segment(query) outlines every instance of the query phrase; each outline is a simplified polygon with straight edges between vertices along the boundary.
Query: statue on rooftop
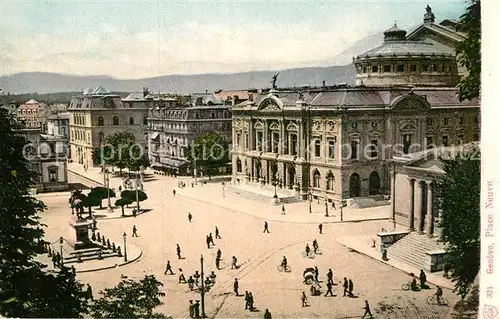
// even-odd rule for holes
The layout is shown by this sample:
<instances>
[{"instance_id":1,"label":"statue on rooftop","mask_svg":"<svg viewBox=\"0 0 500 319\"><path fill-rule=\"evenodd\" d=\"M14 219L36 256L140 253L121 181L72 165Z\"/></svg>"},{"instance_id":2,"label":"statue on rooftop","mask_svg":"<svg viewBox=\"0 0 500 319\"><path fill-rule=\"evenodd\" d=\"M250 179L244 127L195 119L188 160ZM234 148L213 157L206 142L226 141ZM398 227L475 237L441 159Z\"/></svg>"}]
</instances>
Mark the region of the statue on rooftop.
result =
<instances>
[{"instance_id":1,"label":"statue on rooftop","mask_svg":"<svg viewBox=\"0 0 500 319\"><path fill-rule=\"evenodd\" d=\"M431 7L428 5L427 4L426 10L426 14L424 16L424 23L428 23L429 22L433 23L435 20L435 16L433 12L432 11Z\"/></svg>"},{"instance_id":2,"label":"statue on rooftop","mask_svg":"<svg viewBox=\"0 0 500 319\"><path fill-rule=\"evenodd\" d=\"M273 75L271 83L272 83L272 89L277 89L276 83L278 76L281 73L279 72L277 73L276 73Z\"/></svg>"}]
</instances>

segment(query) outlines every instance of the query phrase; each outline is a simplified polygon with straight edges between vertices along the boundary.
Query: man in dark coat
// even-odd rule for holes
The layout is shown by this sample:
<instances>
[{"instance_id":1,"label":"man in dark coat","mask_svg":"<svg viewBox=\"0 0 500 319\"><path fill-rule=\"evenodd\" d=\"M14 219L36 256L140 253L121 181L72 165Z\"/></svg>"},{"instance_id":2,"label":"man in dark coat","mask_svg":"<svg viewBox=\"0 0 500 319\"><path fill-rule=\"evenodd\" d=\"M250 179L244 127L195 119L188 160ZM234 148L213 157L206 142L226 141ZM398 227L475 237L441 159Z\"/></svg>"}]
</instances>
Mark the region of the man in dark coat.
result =
<instances>
[{"instance_id":1,"label":"man in dark coat","mask_svg":"<svg viewBox=\"0 0 500 319\"><path fill-rule=\"evenodd\" d=\"M367 300L365 300L365 307L362 308L365 310L365 311L362 317L362 319L364 319L366 315L369 315L369 318L373 318L373 316L371 312L369 304Z\"/></svg>"},{"instance_id":2,"label":"man in dark coat","mask_svg":"<svg viewBox=\"0 0 500 319\"><path fill-rule=\"evenodd\" d=\"M178 243L176 249L176 250L178 258L179 259L181 259L181 249Z\"/></svg>"},{"instance_id":3,"label":"man in dark coat","mask_svg":"<svg viewBox=\"0 0 500 319\"><path fill-rule=\"evenodd\" d=\"M249 310L252 311L254 310L254 300L253 296L251 292L249 292L248 298Z\"/></svg>"},{"instance_id":4,"label":"man in dark coat","mask_svg":"<svg viewBox=\"0 0 500 319\"><path fill-rule=\"evenodd\" d=\"M420 285L422 289L425 289L426 287L426 275L423 269L421 269L419 278L420 280Z\"/></svg>"},{"instance_id":5,"label":"man in dark coat","mask_svg":"<svg viewBox=\"0 0 500 319\"><path fill-rule=\"evenodd\" d=\"M353 294L353 283L351 279L348 280L349 296L351 297L355 296Z\"/></svg>"},{"instance_id":6,"label":"man in dark coat","mask_svg":"<svg viewBox=\"0 0 500 319\"><path fill-rule=\"evenodd\" d=\"M328 281L327 284L327 291L324 296L326 297L328 294L329 293L331 294L329 295L333 297L333 295L332 289L333 285L332 282Z\"/></svg>"},{"instance_id":7,"label":"man in dark coat","mask_svg":"<svg viewBox=\"0 0 500 319\"><path fill-rule=\"evenodd\" d=\"M91 300L94 300L93 295L92 289L90 285L91 284L87 284L87 291L86 289L87 298Z\"/></svg>"},{"instance_id":8,"label":"man in dark coat","mask_svg":"<svg viewBox=\"0 0 500 319\"><path fill-rule=\"evenodd\" d=\"M318 280L319 274L319 270L317 266L315 266L314 271L314 277L316 282L319 282L319 278Z\"/></svg>"},{"instance_id":9,"label":"man in dark coat","mask_svg":"<svg viewBox=\"0 0 500 319\"><path fill-rule=\"evenodd\" d=\"M264 319L272 319L272 316L268 309L266 309L264 315Z\"/></svg>"},{"instance_id":10,"label":"man in dark coat","mask_svg":"<svg viewBox=\"0 0 500 319\"><path fill-rule=\"evenodd\" d=\"M332 282L333 285L333 272L330 268L327 274L327 276L328 282Z\"/></svg>"},{"instance_id":11,"label":"man in dark coat","mask_svg":"<svg viewBox=\"0 0 500 319\"><path fill-rule=\"evenodd\" d=\"M194 309L193 300L189 300L189 316L190 318L194 318Z\"/></svg>"},{"instance_id":12,"label":"man in dark coat","mask_svg":"<svg viewBox=\"0 0 500 319\"><path fill-rule=\"evenodd\" d=\"M344 281L343 285L344 291L343 296L346 296L348 293L348 281L346 277L344 277Z\"/></svg>"},{"instance_id":13,"label":"man in dark coat","mask_svg":"<svg viewBox=\"0 0 500 319\"><path fill-rule=\"evenodd\" d=\"M172 268L170 264L170 261L167 261L165 273L164 271L164 275L167 275L167 271L168 273L169 271L172 276L174 274L172 270Z\"/></svg>"},{"instance_id":14,"label":"man in dark coat","mask_svg":"<svg viewBox=\"0 0 500 319\"><path fill-rule=\"evenodd\" d=\"M322 234L323 229L323 225L321 222L318 227L319 229L319 233Z\"/></svg>"},{"instance_id":15,"label":"man in dark coat","mask_svg":"<svg viewBox=\"0 0 500 319\"><path fill-rule=\"evenodd\" d=\"M217 239L221 239L217 225L215 228L215 238Z\"/></svg>"},{"instance_id":16,"label":"man in dark coat","mask_svg":"<svg viewBox=\"0 0 500 319\"><path fill-rule=\"evenodd\" d=\"M249 305L248 303L248 299L249 295L248 291L245 291L245 310L247 310Z\"/></svg>"},{"instance_id":17,"label":"man in dark coat","mask_svg":"<svg viewBox=\"0 0 500 319\"><path fill-rule=\"evenodd\" d=\"M199 318L200 316L199 311L200 303L199 305L199 300L196 300L195 304L193 306L194 314L194 318Z\"/></svg>"},{"instance_id":18,"label":"man in dark coat","mask_svg":"<svg viewBox=\"0 0 500 319\"><path fill-rule=\"evenodd\" d=\"M235 295L238 296L239 296L238 287L239 289L239 284L237 278L235 278L233 286Z\"/></svg>"},{"instance_id":19,"label":"man in dark coat","mask_svg":"<svg viewBox=\"0 0 500 319\"><path fill-rule=\"evenodd\" d=\"M269 233L268 224L266 220L264 226L264 231L262 232L267 233L265 232Z\"/></svg>"}]
</instances>

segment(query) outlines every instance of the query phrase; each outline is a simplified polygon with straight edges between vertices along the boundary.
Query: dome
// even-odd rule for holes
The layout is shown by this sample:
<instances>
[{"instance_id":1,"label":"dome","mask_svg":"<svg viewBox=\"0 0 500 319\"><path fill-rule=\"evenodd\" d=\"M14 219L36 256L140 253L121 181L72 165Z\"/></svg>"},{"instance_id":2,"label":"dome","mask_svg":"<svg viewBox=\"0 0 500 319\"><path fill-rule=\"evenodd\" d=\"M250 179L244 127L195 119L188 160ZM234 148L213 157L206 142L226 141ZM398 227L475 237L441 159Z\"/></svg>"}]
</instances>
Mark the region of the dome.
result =
<instances>
[{"instance_id":1,"label":"dome","mask_svg":"<svg viewBox=\"0 0 500 319\"><path fill-rule=\"evenodd\" d=\"M393 27L389 29L384 32L384 41L402 41L406 40L406 31L399 28L398 28L396 22Z\"/></svg>"},{"instance_id":2,"label":"dome","mask_svg":"<svg viewBox=\"0 0 500 319\"><path fill-rule=\"evenodd\" d=\"M423 56L451 56L452 54L448 53L444 53L431 43L429 43L418 41L395 41L391 40L385 42L381 45L358 56L357 58L372 58L388 56L400 56L404 55Z\"/></svg>"}]
</instances>

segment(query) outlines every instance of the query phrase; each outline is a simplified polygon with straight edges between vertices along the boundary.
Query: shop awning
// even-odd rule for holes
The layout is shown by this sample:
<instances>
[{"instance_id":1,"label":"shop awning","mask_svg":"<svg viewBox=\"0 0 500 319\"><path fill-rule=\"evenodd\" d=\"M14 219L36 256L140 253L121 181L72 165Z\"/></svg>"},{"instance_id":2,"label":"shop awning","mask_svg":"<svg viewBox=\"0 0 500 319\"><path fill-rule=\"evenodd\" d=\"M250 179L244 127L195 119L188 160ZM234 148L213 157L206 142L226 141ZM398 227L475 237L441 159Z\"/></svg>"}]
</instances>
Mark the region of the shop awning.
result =
<instances>
[{"instance_id":1,"label":"shop awning","mask_svg":"<svg viewBox=\"0 0 500 319\"><path fill-rule=\"evenodd\" d=\"M188 162L183 160L179 160L168 158L161 158L160 161L160 163L168 166L171 167L177 168L187 163Z\"/></svg>"}]
</instances>

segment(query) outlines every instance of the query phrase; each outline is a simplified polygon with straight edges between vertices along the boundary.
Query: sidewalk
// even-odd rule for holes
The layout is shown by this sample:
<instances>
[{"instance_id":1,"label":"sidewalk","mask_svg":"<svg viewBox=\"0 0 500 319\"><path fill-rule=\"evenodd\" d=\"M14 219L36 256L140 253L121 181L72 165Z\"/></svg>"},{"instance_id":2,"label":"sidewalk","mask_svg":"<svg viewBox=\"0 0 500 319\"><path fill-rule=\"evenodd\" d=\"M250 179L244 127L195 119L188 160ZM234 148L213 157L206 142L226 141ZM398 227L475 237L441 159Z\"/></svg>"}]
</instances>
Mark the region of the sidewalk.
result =
<instances>
[{"instance_id":1,"label":"sidewalk","mask_svg":"<svg viewBox=\"0 0 500 319\"><path fill-rule=\"evenodd\" d=\"M383 261L380 251L376 248L372 248L372 241L373 239L377 240L377 235L375 234L372 236L348 236L340 237L336 239L342 245L352 250L370 257L400 270L408 274L412 273L418 276L421 270L416 268L394 259L391 259L389 254L389 261ZM428 282L451 290L453 289L453 283L442 276L442 272L431 273L426 273Z\"/></svg>"}]
</instances>

